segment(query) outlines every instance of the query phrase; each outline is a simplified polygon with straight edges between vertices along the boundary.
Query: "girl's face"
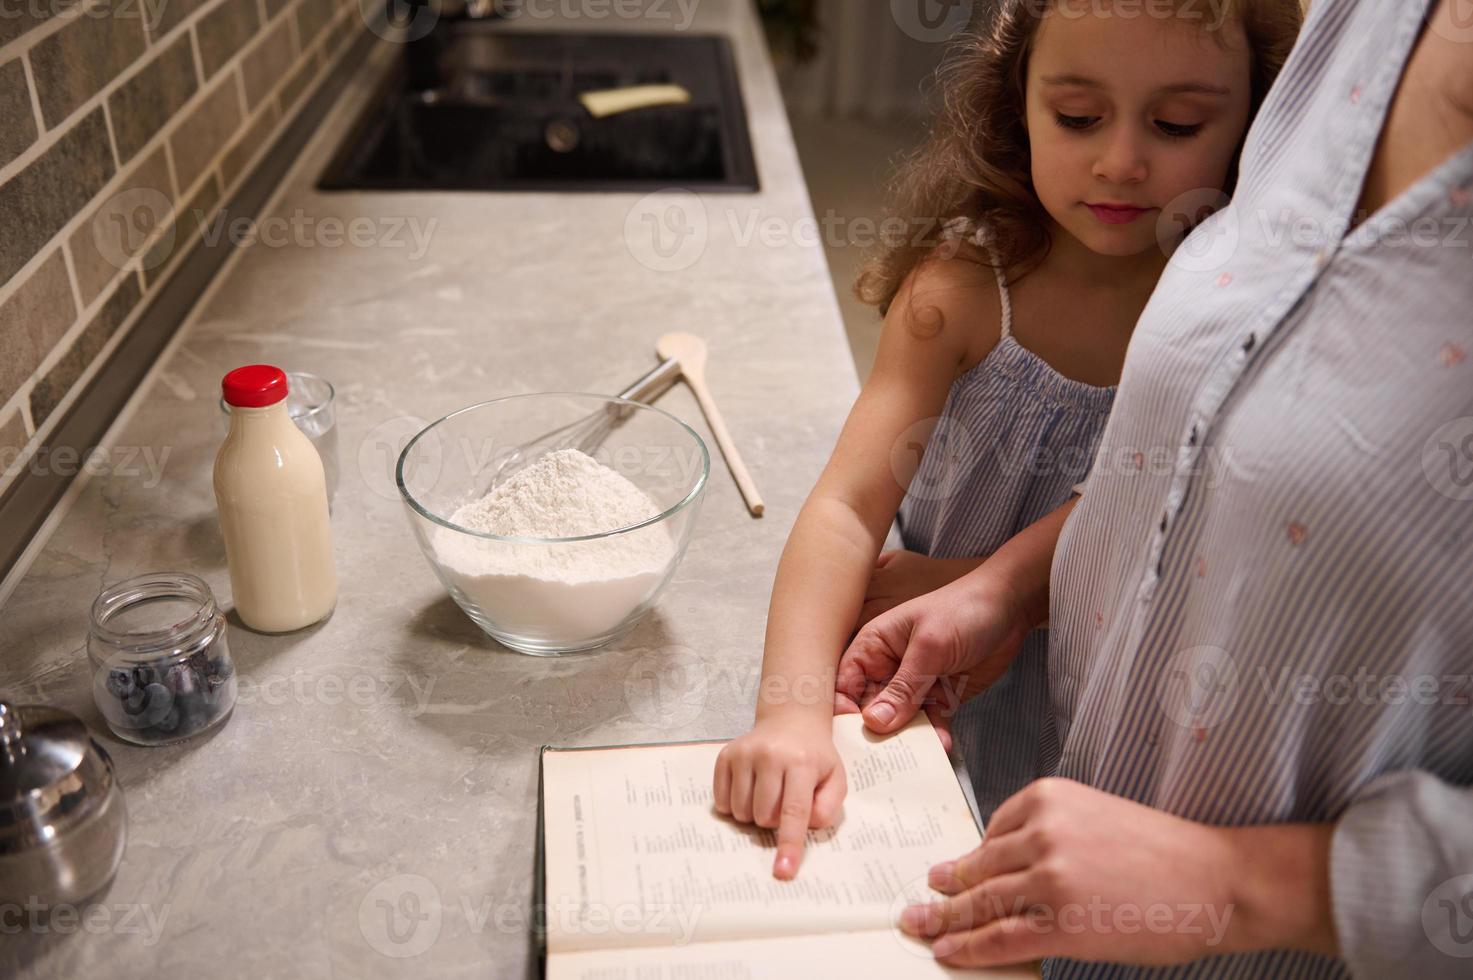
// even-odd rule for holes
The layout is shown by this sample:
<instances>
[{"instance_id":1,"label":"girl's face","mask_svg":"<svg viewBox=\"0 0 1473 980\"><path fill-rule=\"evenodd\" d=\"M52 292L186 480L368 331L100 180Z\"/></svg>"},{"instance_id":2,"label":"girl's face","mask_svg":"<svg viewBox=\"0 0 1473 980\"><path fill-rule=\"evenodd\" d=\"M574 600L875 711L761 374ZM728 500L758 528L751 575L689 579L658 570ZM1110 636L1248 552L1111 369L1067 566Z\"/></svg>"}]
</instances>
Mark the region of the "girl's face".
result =
<instances>
[{"instance_id":1,"label":"girl's face","mask_svg":"<svg viewBox=\"0 0 1473 980\"><path fill-rule=\"evenodd\" d=\"M1044 19L1035 36L1026 79L1026 122L1030 140L1034 189L1051 218L1091 250L1104 255L1132 257L1157 246L1157 222L1163 208L1188 191L1221 190L1249 120L1251 97L1251 59L1245 36L1237 24L1223 24L1210 31L1205 21L1161 15L1162 4L1131 5L1115 11L1109 3L1061 0Z\"/></svg>"}]
</instances>

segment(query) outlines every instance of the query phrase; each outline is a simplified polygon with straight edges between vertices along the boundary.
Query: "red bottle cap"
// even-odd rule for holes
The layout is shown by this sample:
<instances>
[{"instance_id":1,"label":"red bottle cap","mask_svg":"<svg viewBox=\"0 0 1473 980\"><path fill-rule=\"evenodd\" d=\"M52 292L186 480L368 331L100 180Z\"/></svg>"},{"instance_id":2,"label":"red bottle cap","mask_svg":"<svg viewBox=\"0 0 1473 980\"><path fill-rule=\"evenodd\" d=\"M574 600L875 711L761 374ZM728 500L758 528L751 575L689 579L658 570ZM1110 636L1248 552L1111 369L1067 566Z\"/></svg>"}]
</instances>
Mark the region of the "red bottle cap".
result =
<instances>
[{"instance_id":1,"label":"red bottle cap","mask_svg":"<svg viewBox=\"0 0 1473 980\"><path fill-rule=\"evenodd\" d=\"M249 365L231 371L222 380L223 397L227 404L234 407L257 408L269 406L286 399L288 392L288 384L285 372L276 367L268 365Z\"/></svg>"}]
</instances>

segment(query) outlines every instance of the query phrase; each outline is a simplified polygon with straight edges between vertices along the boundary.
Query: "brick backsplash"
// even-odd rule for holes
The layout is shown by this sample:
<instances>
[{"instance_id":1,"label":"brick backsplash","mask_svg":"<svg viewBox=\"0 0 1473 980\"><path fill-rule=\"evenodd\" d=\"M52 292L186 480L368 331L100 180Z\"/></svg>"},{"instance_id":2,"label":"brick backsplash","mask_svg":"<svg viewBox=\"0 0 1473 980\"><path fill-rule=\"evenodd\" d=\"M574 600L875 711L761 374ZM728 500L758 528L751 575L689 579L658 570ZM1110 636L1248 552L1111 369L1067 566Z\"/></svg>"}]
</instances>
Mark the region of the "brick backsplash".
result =
<instances>
[{"instance_id":1,"label":"brick backsplash","mask_svg":"<svg viewBox=\"0 0 1473 980\"><path fill-rule=\"evenodd\" d=\"M0 6L0 348L0 491L23 469L22 457L41 442L189 249L207 223L363 26L357 0L30 0Z\"/></svg>"}]
</instances>

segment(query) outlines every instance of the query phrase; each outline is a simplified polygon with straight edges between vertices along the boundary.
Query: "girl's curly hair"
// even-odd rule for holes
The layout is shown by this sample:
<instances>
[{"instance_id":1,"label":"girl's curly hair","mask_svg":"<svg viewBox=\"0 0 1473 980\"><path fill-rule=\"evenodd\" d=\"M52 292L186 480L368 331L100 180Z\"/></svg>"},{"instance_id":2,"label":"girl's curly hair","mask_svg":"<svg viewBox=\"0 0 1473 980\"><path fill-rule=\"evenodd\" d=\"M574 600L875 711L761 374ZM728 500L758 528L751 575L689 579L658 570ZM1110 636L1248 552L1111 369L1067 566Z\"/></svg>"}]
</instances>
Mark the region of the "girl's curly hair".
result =
<instances>
[{"instance_id":1,"label":"girl's curly hair","mask_svg":"<svg viewBox=\"0 0 1473 980\"><path fill-rule=\"evenodd\" d=\"M994 264L1013 282L1044 261L1051 244L1046 216L1032 188L1029 139L1024 125L1027 60L1039 25L1057 0L1000 0L990 22L955 41L935 80L944 98L924 144L905 159L891 184L892 210L920 232L902 241L883 240L881 250L866 263L853 288L860 299L885 313L910 272L936 249L947 229L969 224L986 229L990 256L968 250L970 259ZM1184 16L1191 7L1202 13L1203 29L1215 32L1232 21L1242 25L1252 55L1252 109L1255 114L1292 48L1304 17L1299 0L1170 0ZM1229 194L1236 177L1236 166L1229 176Z\"/></svg>"}]
</instances>

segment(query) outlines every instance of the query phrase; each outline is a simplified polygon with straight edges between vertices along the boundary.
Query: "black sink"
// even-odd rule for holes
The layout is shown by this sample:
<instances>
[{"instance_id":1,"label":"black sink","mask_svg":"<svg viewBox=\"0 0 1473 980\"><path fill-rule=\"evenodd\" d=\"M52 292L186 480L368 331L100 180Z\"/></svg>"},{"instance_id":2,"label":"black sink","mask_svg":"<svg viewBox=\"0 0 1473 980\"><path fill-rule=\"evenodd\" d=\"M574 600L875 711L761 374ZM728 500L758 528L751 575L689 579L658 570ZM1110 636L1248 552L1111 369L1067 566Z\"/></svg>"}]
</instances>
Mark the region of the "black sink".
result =
<instances>
[{"instance_id":1,"label":"black sink","mask_svg":"<svg viewBox=\"0 0 1473 980\"><path fill-rule=\"evenodd\" d=\"M429 37L404 45L405 55L350 132L318 184L325 190L637 191L679 187L695 191L754 192L758 181L730 42L718 36L540 33L507 30L487 22L451 21L437 25ZM692 94L689 104L647 107L596 120L578 101L578 93L634 84L680 84Z\"/></svg>"}]
</instances>

